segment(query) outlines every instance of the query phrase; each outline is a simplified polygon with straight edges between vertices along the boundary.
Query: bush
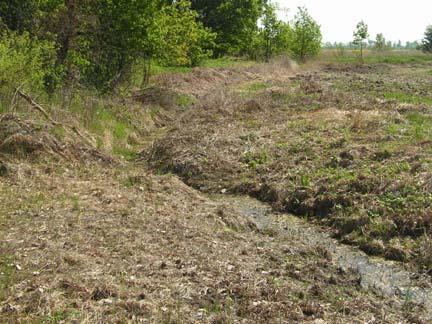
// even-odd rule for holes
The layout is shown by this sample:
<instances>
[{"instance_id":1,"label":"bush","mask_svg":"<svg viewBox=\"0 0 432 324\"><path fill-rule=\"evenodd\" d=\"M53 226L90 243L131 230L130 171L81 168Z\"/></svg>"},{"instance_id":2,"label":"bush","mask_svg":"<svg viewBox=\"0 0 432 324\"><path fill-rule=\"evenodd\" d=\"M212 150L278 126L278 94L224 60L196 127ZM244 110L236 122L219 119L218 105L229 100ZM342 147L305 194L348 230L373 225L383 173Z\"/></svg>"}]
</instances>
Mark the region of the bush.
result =
<instances>
[{"instance_id":1,"label":"bush","mask_svg":"<svg viewBox=\"0 0 432 324\"><path fill-rule=\"evenodd\" d=\"M158 44L155 56L161 64L173 66L188 66L190 67L199 65L203 60L209 58L212 54L211 48L213 48L216 35L209 29L205 27L197 20L198 14L190 8L190 2L186 1L177 1L171 5L163 7L157 19L154 27L157 31L151 29L151 34L156 35L159 33L157 42Z\"/></svg>"},{"instance_id":2,"label":"bush","mask_svg":"<svg viewBox=\"0 0 432 324\"><path fill-rule=\"evenodd\" d=\"M0 38L0 99L3 105L9 102L14 93L16 88L20 87L27 91L41 93L46 92L47 87L52 87L51 83L55 82L55 75L54 70L56 55L55 47L53 43L46 41L41 41L30 37L28 33L18 34L13 32L7 31Z\"/></svg>"}]
</instances>

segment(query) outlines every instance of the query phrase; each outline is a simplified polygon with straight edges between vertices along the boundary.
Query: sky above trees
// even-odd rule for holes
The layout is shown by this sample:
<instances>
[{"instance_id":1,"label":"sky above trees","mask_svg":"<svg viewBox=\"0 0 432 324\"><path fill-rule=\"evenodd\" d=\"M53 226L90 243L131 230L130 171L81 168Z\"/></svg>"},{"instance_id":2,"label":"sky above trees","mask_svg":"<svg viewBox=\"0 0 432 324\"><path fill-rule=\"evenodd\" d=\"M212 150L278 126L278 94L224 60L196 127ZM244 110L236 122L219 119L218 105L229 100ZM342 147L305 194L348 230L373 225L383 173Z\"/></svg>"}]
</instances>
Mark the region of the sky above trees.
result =
<instances>
[{"instance_id":1,"label":"sky above trees","mask_svg":"<svg viewBox=\"0 0 432 324\"><path fill-rule=\"evenodd\" d=\"M323 42L333 42L337 41L348 42L352 40L353 31L356 25L360 20L364 20L369 26L370 37L374 39L377 33L383 33L386 39L396 42L400 39L402 42L418 40L422 39L425 30L427 26L432 24L432 0L412 0L408 1L398 0L364 0L360 1L342 0L273 0L279 3L281 7L289 8L288 17L292 17L296 11L296 7L305 5L308 8L310 13L318 22L322 26ZM280 15L286 15L282 11Z\"/></svg>"}]
</instances>

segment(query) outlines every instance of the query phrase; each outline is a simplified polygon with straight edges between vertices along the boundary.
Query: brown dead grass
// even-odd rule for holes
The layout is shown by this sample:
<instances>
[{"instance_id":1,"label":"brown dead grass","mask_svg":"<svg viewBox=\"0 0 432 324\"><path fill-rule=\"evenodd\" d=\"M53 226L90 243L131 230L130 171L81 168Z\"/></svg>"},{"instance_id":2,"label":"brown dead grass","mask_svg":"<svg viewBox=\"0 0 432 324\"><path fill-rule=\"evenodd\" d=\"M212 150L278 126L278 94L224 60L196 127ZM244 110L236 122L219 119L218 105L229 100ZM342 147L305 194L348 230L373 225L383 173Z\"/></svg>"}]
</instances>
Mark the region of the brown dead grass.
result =
<instances>
[{"instance_id":1,"label":"brown dead grass","mask_svg":"<svg viewBox=\"0 0 432 324\"><path fill-rule=\"evenodd\" d=\"M49 321L76 321L90 323L140 321L176 323L193 322L240 322L311 321L318 320L344 322L365 321L380 317L384 322L392 322L405 316L396 302L382 300L361 290L354 274L339 273L323 247L317 248L292 237L273 232L261 233L231 205L212 201L185 185L174 176L156 176L136 170L102 169L96 165L66 169L54 163L55 169L50 172L36 165L17 163L12 167L12 176L0 182L2 205L12 196L20 203L5 210L5 229L1 249L11 254L11 265L17 275L7 286L1 301L0 320L10 322ZM125 179L134 178L134 187L125 186ZM38 196L38 206L31 200Z\"/></svg>"}]
</instances>

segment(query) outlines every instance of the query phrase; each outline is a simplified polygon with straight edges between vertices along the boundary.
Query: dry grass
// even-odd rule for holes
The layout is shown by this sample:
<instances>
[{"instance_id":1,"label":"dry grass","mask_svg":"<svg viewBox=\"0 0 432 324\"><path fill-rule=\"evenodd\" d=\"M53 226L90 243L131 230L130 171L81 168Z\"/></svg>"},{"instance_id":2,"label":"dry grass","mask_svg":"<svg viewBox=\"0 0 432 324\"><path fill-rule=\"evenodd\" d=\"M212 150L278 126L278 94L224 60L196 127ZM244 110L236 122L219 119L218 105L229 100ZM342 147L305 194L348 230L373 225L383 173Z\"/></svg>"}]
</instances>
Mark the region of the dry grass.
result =
<instances>
[{"instance_id":1,"label":"dry grass","mask_svg":"<svg viewBox=\"0 0 432 324\"><path fill-rule=\"evenodd\" d=\"M136 169L102 169L99 165L64 167L54 163L50 172L40 165L17 163L12 166L11 176L1 181L1 205L5 207L4 234L0 248L11 255L8 265L15 274L2 290L0 321L15 322L69 322L73 320L86 323L105 322L144 321L155 323L216 322L270 322L311 321L318 319L349 323L380 318L386 323L404 318L400 305L390 300L382 300L361 290L357 283L357 275L340 273L323 247L318 248L298 238L273 232L259 233L254 225L240 215L234 206L209 199L186 186L174 176L155 176ZM6 201L12 196L21 203L8 207Z\"/></svg>"}]
</instances>

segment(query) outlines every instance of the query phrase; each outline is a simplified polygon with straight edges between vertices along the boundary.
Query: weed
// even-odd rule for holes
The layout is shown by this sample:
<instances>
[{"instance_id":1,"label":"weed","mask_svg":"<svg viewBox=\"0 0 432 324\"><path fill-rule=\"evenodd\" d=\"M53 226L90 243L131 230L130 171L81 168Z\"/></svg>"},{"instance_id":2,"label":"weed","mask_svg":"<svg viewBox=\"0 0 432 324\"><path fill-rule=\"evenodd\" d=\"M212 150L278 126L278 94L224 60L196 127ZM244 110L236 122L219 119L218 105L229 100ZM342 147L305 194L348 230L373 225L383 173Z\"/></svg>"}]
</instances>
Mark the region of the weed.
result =
<instances>
[{"instance_id":1,"label":"weed","mask_svg":"<svg viewBox=\"0 0 432 324\"><path fill-rule=\"evenodd\" d=\"M151 119L155 119L159 113L161 108L159 107L151 107L149 110L149 114L151 118Z\"/></svg>"},{"instance_id":2,"label":"weed","mask_svg":"<svg viewBox=\"0 0 432 324\"><path fill-rule=\"evenodd\" d=\"M243 163L247 164L248 167L252 169L256 169L259 165L262 165L268 162L269 156L268 158L268 154L266 151L262 151L256 152L249 151L245 153L244 152L242 159Z\"/></svg>"},{"instance_id":3,"label":"weed","mask_svg":"<svg viewBox=\"0 0 432 324\"><path fill-rule=\"evenodd\" d=\"M61 126L55 126L50 130L52 134L53 135L57 138L61 140L65 138L66 134L65 128Z\"/></svg>"},{"instance_id":4,"label":"weed","mask_svg":"<svg viewBox=\"0 0 432 324\"><path fill-rule=\"evenodd\" d=\"M258 92L265 89L269 87L269 86L267 83L263 82L258 82L249 84L245 87L245 91L249 93L249 94Z\"/></svg>"},{"instance_id":5,"label":"weed","mask_svg":"<svg viewBox=\"0 0 432 324\"><path fill-rule=\"evenodd\" d=\"M123 145L115 145L114 144L113 151L114 154L122 157L128 161L130 161L134 160L138 157L138 153L135 149L127 147L126 147Z\"/></svg>"},{"instance_id":6,"label":"weed","mask_svg":"<svg viewBox=\"0 0 432 324\"><path fill-rule=\"evenodd\" d=\"M186 107L194 103L195 102L194 98L193 98L190 96L182 94L180 94L177 100L176 104L181 107Z\"/></svg>"},{"instance_id":7,"label":"weed","mask_svg":"<svg viewBox=\"0 0 432 324\"><path fill-rule=\"evenodd\" d=\"M77 212L80 211L81 208L80 207L79 199L77 195L73 195L71 198L72 208L72 210Z\"/></svg>"}]
</instances>

